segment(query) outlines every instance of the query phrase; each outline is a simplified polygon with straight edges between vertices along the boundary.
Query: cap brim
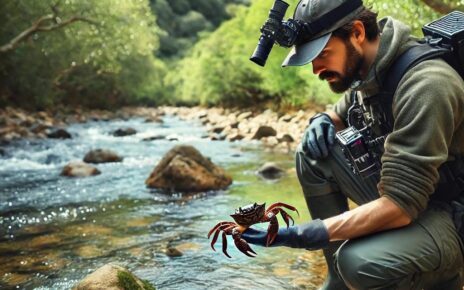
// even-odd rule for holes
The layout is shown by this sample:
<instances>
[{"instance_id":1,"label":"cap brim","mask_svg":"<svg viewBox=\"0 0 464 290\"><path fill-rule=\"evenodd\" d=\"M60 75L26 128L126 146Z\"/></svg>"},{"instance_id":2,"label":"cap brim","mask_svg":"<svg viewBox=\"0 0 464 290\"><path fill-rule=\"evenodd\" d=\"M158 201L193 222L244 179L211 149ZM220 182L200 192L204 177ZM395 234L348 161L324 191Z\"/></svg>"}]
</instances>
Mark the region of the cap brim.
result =
<instances>
[{"instance_id":1,"label":"cap brim","mask_svg":"<svg viewBox=\"0 0 464 290\"><path fill-rule=\"evenodd\" d=\"M283 63L282 62L282 67L291 66L301 66L307 64L311 62L319 55L326 45L332 33L328 33L316 39L310 41L301 45L297 45L293 47L291 52L287 56Z\"/></svg>"}]
</instances>

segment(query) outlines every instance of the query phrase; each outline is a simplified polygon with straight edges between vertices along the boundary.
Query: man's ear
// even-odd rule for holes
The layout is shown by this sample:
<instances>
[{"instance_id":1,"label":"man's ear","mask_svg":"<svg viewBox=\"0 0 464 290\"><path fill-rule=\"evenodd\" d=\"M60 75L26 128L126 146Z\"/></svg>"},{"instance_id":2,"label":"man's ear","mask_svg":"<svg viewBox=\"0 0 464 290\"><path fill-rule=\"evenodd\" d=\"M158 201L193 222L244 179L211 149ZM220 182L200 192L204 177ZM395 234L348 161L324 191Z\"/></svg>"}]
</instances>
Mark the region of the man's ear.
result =
<instances>
[{"instance_id":1,"label":"man's ear","mask_svg":"<svg viewBox=\"0 0 464 290\"><path fill-rule=\"evenodd\" d=\"M366 36L365 28L363 23L359 20L355 20L353 23L352 32L352 36L354 41L361 45L365 42Z\"/></svg>"}]
</instances>

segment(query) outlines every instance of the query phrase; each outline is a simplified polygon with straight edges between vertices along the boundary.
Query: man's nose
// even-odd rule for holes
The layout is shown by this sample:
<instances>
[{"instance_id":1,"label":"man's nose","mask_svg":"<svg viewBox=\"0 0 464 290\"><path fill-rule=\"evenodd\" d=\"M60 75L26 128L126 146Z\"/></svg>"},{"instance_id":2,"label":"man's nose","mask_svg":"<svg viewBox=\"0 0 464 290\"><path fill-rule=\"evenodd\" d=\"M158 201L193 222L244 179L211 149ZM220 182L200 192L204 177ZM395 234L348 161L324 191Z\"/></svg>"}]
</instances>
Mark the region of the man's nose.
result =
<instances>
[{"instance_id":1,"label":"man's nose","mask_svg":"<svg viewBox=\"0 0 464 290\"><path fill-rule=\"evenodd\" d=\"M315 59L315 61L314 59L312 63L313 69L313 73L316 75L318 75L327 69L320 63L322 62L320 62Z\"/></svg>"}]
</instances>

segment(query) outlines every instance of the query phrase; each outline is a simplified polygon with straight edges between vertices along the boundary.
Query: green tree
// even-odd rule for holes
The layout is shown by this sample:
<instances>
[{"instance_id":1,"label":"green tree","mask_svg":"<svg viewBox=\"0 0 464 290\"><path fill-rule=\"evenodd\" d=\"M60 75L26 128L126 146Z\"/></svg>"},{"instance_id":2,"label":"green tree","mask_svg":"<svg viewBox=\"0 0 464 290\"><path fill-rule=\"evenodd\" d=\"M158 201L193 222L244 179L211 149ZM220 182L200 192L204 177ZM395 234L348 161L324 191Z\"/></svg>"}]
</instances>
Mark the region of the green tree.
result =
<instances>
[{"instance_id":1,"label":"green tree","mask_svg":"<svg viewBox=\"0 0 464 290\"><path fill-rule=\"evenodd\" d=\"M34 106L46 106L61 100L66 103L76 99L88 105L105 106L121 102L128 103L150 96L158 96L162 88L163 63L152 56L159 46L157 21L151 12L148 1L125 1L121 0L83 1L72 0L56 1L45 1L5 0L0 3L0 10L2 14L0 18L0 44L8 43L30 27L36 19L52 14L54 18L47 20L49 25L56 25L67 19L78 17L91 20L75 22L51 31L38 31L33 33L12 51L3 53L0 65L0 92L3 102L13 102L18 104ZM129 66L133 63L142 64L136 68Z\"/></svg>"},{"instance_id":2,"label":"green tree","mask_svg":"<svg viewBox=\"0 0 464 290\"><path fill-rule=\"evenodd\" d=\"M157 16L157 22L159 26L163 31L159 33L161 45L157 55L163 59L167 58L176 60L184 55L185 51L189 49L198 40L199 36L202 32L211 32L216 28L225 20L230 19L233 15L233 7L237 6L241 6L249 4L249 0L197 0L193 1L183 0L151 0L150 3L153 13Z\"/></svg>"},{"instance_id":3,"label":"green tree","mask_svg":"<svg viewBox=\"0 0 464 290\"><path fill-rule=\"evenodd\" d=\"M339 96L331 92L326 84L313 75L311 66L281 68L281 63L289 51L278 46L274 47L265 67L259 67L248 60L257 43L259 35L259 29L267 18L272 1L263 1L255 0L249 8L236 9L236 17L224 23L213 33L207 35L193 47L188 56L179 63L174 73L168 74L167 83L176 89L176 97L183 102L210 104L224 103L229 104L253 104L257 102L271 102L275 104L303 105L308 101L320 103L329 103L335 101ZM381 17L389 15L409 23L416 35L421 35L420 27L440 15L419 0L385 0L377 1L369 0L365 3L379 13ZM290 5L286 17L290 17L293 10L298 1L287 1Z\"/></svg>"}]
</instances>

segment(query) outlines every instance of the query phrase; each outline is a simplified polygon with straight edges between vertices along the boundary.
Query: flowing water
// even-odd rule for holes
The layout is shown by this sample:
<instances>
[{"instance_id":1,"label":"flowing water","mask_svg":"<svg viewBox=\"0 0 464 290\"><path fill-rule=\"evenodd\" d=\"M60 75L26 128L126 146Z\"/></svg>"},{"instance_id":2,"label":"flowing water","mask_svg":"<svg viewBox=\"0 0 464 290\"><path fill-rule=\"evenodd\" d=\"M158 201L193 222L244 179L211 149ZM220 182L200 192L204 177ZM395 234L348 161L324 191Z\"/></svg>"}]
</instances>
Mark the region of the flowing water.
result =
<instances>
[{"instance_id":1,"label":"flowing water","mask_svg":"<svg viewBox=\"0 0 464 290\"><path fill-rule=\"evenodd\" d=\"M213 251L206 236L210 228L220 221L231 221L230 215L237 207L256 202L272 203L280 201L295 205L302 214L299 218L292 212L297 224L310 219L293 168L293 155L266 153L258 143L242 142L212 141L204 137L207 131L199 124L182 121L173 116L166 116L163 123L146 123L140 117L128 120L98 121L72 125L66 129L74 136L68 140L52 140L20 141L3 147L0 156L0 289L70 289L85 276L107 263L116 263L124 266L143 279L147 280L160 289L315 289L320 283L325 270L320 253L294 249L253 247L258 254L256 258L248 258L237 250L229 236L228 251L232 259L225 257L221 251L221 238L216 245L217 252ZM176 144L189 144L194 146L233 176L234 182L227 190L194 194L168 194L145 187L144 181L164 154ZM110 149L124 157L123 162L96 165L103 174L86 178L68 178L59 176L62 169L70 160L81 160L87 151L98 148ZM266 161L277 161L288 173L278 181L265 181L255 174L256 169ZM122 127L133 127L139 132L135 135L115 138L109 132ZM184 254L179 257L168 257L165 250L173 246ZM164 135L172 140L141 141L152 135Z\"/></svg>"}]
</instances>

